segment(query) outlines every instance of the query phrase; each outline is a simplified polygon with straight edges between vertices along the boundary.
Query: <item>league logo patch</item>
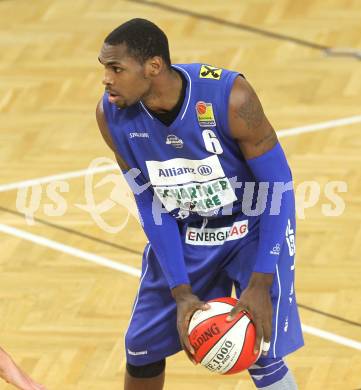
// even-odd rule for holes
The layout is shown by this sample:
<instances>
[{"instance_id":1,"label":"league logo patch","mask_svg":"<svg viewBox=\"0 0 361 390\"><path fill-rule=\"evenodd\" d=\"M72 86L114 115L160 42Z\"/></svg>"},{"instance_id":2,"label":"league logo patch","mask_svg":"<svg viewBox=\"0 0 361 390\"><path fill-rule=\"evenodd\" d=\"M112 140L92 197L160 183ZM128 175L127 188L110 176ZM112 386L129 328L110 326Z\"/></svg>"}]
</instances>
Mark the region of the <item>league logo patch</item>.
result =
<instances>
[{"instance_id":1,"label":"league logo patch","mask_svg":"<svg viewBox=\"0 0 361 390\"><path fill-rule=\"evenodd\" d=\"M200 71L199 78L206 78L210 79L219 80L221 76L221 74L223 70L219 68L214 67L207 65L202 65Z\"/></svg>"},{"instance_id":2,"label":"league logo patch","mask_svg":"<svg viewBox=\"0 0 361 390\"><path fill-rule=\"evenodd\" d=\"M202 101L198 101L196 104L196 111L199 125L202 127L209 127L216 126L216 122L214 116L213 110L212 103L207 103Z\"/></svg>"},{"instance_id":3,"label":"league logo patch","mask_svg":"<svg viewBox=\"0 0 361 390\"><path fill-rule=\"evenodd\" d=\"M168 135L166 140L166 144L169 145L171 145L176 148L183 148L183 143L182 139L179 138L175 135Z\"/></svg>"}]
</instances>

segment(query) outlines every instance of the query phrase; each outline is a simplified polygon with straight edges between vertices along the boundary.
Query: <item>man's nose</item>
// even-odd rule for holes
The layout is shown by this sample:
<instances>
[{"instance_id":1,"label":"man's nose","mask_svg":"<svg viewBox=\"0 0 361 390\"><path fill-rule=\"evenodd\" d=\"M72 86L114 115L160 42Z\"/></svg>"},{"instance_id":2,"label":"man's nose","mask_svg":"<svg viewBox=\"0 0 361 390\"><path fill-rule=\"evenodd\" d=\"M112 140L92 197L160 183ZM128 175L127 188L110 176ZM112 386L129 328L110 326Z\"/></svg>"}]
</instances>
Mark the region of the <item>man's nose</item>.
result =
<instances>
[{"instance_id":1,"label":"man's nose","mask_svg":"<svg viewBox=\"0 0 361 390\"><path fill-rule=\"evenodd\" d=\"M112 85L114 82L109 71L105 71L103 79L103 83L105 86L110 85Z\"/></svg>"}]
</instances>

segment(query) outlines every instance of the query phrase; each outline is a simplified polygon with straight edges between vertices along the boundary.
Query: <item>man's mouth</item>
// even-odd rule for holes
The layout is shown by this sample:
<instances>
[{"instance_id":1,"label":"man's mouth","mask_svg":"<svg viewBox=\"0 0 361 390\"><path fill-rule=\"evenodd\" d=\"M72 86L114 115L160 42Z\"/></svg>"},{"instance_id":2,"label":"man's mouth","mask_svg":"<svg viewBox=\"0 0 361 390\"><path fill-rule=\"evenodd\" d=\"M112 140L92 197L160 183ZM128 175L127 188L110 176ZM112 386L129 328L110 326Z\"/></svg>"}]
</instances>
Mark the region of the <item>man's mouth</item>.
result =
<instances>
[{"instance_id":1,"label":"man's mouth","mask_svg":"<svg viewBox=\"0 0 361 390\"><path fill-rule=\"evenodd\" d=\"M115 91L108 89L105 91L107 92L111 95L114 96L118 95Z\"/></svg>"},{"instance_id":2,"label":"man's mouth","mask_svg":"<svg viewBox=\"0 0 361 390\"><path fill-rule=\"evenodd\" d=\"M109 95L108 99L110 103L115 103L119 100L120 96L120 95L113 91L109 90L107 90L107 91Z\"/></svg>"}]
</instances>

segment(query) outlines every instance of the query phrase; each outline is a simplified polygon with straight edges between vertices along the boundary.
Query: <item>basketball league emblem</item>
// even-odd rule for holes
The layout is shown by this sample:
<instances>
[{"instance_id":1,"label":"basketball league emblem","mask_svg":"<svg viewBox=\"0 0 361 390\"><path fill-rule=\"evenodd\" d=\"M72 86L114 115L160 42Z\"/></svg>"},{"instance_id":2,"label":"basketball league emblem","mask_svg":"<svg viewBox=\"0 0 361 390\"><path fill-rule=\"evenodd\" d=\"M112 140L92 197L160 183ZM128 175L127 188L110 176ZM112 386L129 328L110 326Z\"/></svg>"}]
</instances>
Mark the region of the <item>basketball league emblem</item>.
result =
<instances>
[{"instance_id":1,"label":"basketball league emblem","mask_svg":"<svg viewBox=\"0 0 361 390\"><path fill-rule=\"evenodd\" d=\"M212 103L206 103L202 101L198 101L196 104L196 111L199 125L202 127L209 127L216 126L216 122L214 116Z\"/></svg>"},{"instance_id":2,"label":"basketball league emblem","mask_svg":"<svg viewBox=\"0 0 361 390\"><path fill-rule=\"evenodd\" d=\"M170 145L176 148L183 148L183 140L179 138L175 135L172 134L167 136L166 143L168 145Z\"/></svg>"},{"instance_id":3,"label":"basketball league emblem","mask_svg":"<svg viewBox=\"0 0 361 390\"><path fill-rule=\"evenodd\" d=\"M219 80L221 76L223 70L219 68L214 67L207 65L202 65L200 70L199 77L200 78L206 78L210 79Z\"/></svg>"}]
</instances>

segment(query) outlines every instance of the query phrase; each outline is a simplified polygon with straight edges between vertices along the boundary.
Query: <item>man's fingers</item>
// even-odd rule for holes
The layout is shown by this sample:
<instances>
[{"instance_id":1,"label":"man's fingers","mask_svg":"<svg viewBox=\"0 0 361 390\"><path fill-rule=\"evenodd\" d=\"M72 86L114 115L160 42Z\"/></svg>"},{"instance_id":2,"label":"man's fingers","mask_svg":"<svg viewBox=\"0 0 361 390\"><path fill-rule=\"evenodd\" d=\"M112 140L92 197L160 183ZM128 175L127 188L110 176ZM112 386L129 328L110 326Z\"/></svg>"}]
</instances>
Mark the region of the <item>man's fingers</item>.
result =
<instances>
[{"instance_id":1,"label":"man's fingers","mask_svg":"<svg viewBox=\"0 0 361 390\"><path fill-rule=\"evenodd\" d=\"M204 310L209 310L210 309L210 305L207 303L203 303L202 308L201 306L201 310L206 311Z\"/></svg>"},{"instance_id":2,"label":"man's fingers","mask_svg":"<svg viewBox=\"0 0 361 390\"><path fill-rule=\"evenodd\" d=\"M194 359L192 355L189 351L185 345L183 341L181 343L182 348L186 354L188 358L192 363L196 365L197 363Z\"/></svg>"},{"instance_id":3,"label":"man's fingers","mask_svg":"<svg viewBox=\"0 0 361 390\"><path fill-rule=\"evenodd\" d=\"M264 321L263 324L264 336L264 340L268 342L271 340L272 332L272 317L270 317L268 321Z\"/></svg>"},{"instance_id":4,"label":"man's fingers","mask_svg":"<svg viewBox=\"0 0 361 390\"><path fill-rule=\"evenodd\" d=\"M233 320L235 315L236 315L236 311L234 307L229 313L227 317L226 316L226 321L229 322Z\"/></svg>"},{"instance_id":5,"label":"man's fingers","mask_svg":"<svg viewBox=\"0 0 361 390\"><path fill-rule=\"evenodd\" d=\"M198 364L190 353L185 349L185 352L190 361L195 365L196 365Z\"/></svg>"},{"instance_id":6,"label":"man's fingers","mask_svg":"<svg viewBox=\"0 0 361 390\"><path fill-rule=\"evenodd\" d=\"M261 349L262 347L262 354L263 356L267 356L270 349L271 344L269 336L268 339L265 335L265 337L262 344Z\"/></svg>"},{"instance_id":7,"label":"man's fingers","mask_svg":"<svg viewBox=\"0 0 361 390\"><path fill-rule=\"evenodd\" d=\"M226 317L226 321L229 322L233 321L237 314L243 311L246 311L247 313L247 309L241 306L237 306L237 304L230 312L228 316Z\"/></svg>"},{"instance_id":8,"label":"man's fingers","mask_svg":"<svg viewBox=\"0 0 361 390\"><path fill-rule=\"evenodd\" d=\"M182 303L178 308L178 312L177 316L179 321L177 325L180 339L181 345L183 349L186 353L188 358L195 364L197 364L194 358L195 351L191 344L189 340L188 333L189 324L192 316L198 309L204 311L210 309L210 305L207 303L197 299L190 302Z\"/></svg>"},{"instance_id":9,"label":"man's fingers","mask_svg":"<svg viewBox=\"0 0 361 390\"><path fill-rule=\"evenodd\" d=\"M191 355L194 355L195 352L194 349L191 344L187 335L183 338L183 342L187 350L189 351Z\"/></svg>"},{"instance_id":10,"label":"man's fingers","mask_svg":"<svg viewBox=\"0 0 361 390\"><path fill-rule=\"evenodd\" d=\"M264 321L263 326L264 336L263 334L264 340L262 350L262 354L266 357L268 353L271 345L272 327L272 316L270 316L268 321Z\"/></svg>"},{"instance_id":11,"label":"man's fingers","mask_svg":"<svg viewBox=\"0 0 361 390\"><path fill-rule=\"evenodd\" d=\"M256 340L254 350L254 354L257 354L258 356L260 349L260 345L263 338L263 329L262 324L258 319L254 319L254 322L256 330Z\"/></svg>"},{"instance_id":12,"label":"man's fingers","mask_svg":"<svg viewBox=\"0 0 361 390\"><path fill-rule=\"evenodd\" d=\"M265 356L267 356L270 349L271 344L270 341L263 341L262 351L262 355Z\"/></svg>"},{"instance_id":13,"label":"man's fingers","mask_svg":"<svg viewBox=\"0 0 361 390\"><path fill-rule=\"evenodd\" d=\"M190 343L188 336L188 333L189 319L186 319L185 323L182 324L179 329L180 339L183 349L184 349L193 355L195 353L194 349Z\"/></svg>"}]
</instances>

